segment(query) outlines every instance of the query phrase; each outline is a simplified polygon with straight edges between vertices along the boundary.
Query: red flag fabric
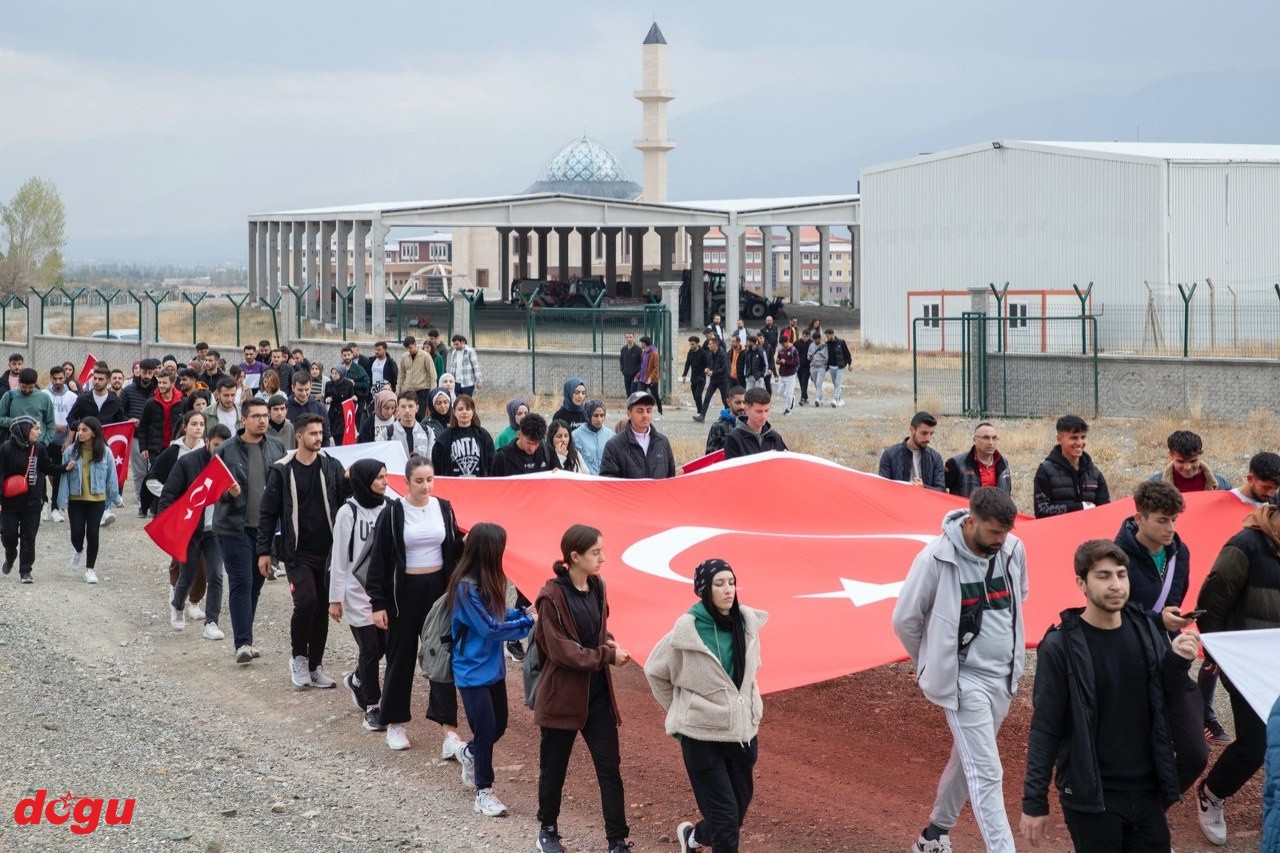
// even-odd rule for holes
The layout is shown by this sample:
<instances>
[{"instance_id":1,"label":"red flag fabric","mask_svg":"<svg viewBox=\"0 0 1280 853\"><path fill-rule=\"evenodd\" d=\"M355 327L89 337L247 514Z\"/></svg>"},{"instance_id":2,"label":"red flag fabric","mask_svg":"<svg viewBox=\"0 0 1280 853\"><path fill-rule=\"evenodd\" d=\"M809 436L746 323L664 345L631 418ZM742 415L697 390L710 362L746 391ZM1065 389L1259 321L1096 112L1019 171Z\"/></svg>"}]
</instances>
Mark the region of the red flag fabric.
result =
<instances>
[{"instance_id":1,"label":"red flag fabric","mask_svg":"<svg viewBox=\"0 0 1280 853\"><path fill-rule=\"evenodd\" d=\"M90 353L87 353L86 360L84 365L78 377L78 383L82 392L86 388L86 384L91 380L94 369L99 361Z\"/></svg>"},{"instance_id":2,"label":"red flag fabric","mask_svg":"<svg viewBox=\"0 0 1280 853\"><path fill-rule=\"evenodd\" d=\"M670 480L628 481L564 474L500 478L437 478L435 492L452 502L462 528L490 520L507 528L506 573L532 599L549 577L563 531L573 523L589 524L602 530L611 603L610 625L620 643L642 661L679 615L696 602L690 585L694 567L707 557L726 559L737 572L742 602L771 613L762 639L765 664L759 673L762 690L775 691L818 682L905 658L890 624L897 593L916 554L940 531L944 514L967 504L963 499L882 479L801 453L760 455L727 461ZM1096 509L1042 521L1020 515L1014 532L1027 546L1030 591L1024 612L1028 643L1036 645L1062 609L1083 604L1071 567L1074 549L1087 538L1114 538L1124 518L1134 513L1131 499ZM1226 491L1186 495L1187 509L1177 526L1191 553L1192 582L1186 600L1191 603L1224 541L1237 531L1250 508ZM749 509L731 496L758 493L760 482L803 482L815 502L766 500ZM395 488L403 494L403 478L393 477Z\"/></svg>"},{"instance_id":3,"label":"red flag fabric","mask_svg":"<svg viewBox=\"0 0 1280 853\"><path fill-rule=\"evenodd\" d=\"M343 402L342 406L344 427L341 442L341 446L349 446L357 443L357 435L358 431L356 423L356 400L352 397Z\"/></svg>"},{"instance_id":4,"label":"red flag fabric","mask_svg":"<svg viewBox=\"0 0 1280 853\"><path fill-rule=\"evenodd\" d=\"M130 469L130 458L132 442L138 421L132 420L111 424L103 425L103 437L114 457L119 489L124 489L126 479Z\"/></svg>"},{"instance_id":5,"label":"red flag fabric","mask_svg":"<svg viewBox=\"0 0 1280 853\"><path fill-rule=\"evenodd\" d=\"M710 465L724 460L725 456L724 450L720 449L711 453L695 459L681 466L679 473L684 474L689 474L709 466Z\"/></svg>"},{"instance_id":6,"label":"red flag fabric","mask_svg":"<svg viewBox=\"0 0 1280 853\"><path fill-rule=\"evenodd\" d=\"M225 491L235 482L232 474L220 457L214 456L182 496L146 525L144 530L163 551L179 561L186 561L189 542L203 516L204 509L219 500Z\"/></svg>"}]
</instances>

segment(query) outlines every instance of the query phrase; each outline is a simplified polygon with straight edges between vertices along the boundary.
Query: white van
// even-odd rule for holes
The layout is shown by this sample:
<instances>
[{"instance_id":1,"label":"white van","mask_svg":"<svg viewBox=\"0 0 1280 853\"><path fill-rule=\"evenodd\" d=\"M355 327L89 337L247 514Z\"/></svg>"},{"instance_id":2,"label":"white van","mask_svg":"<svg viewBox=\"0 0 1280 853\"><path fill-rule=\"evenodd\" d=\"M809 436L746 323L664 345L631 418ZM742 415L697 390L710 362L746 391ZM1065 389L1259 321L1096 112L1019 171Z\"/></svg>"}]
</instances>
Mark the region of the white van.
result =
<instances>
[{"instance_id":1,"label":"white van","mask_svg":"<svg viewBox=\"0 0 1280 853\"><path fill-rule=\"evenodd\" d=\"M108 340L115 340L131 342L136 342L140 340L140 334L138 328L117 329L112 329L110 333L104 330L94 331L91 335L91 339Z\"/></svg>"}]
</instances>

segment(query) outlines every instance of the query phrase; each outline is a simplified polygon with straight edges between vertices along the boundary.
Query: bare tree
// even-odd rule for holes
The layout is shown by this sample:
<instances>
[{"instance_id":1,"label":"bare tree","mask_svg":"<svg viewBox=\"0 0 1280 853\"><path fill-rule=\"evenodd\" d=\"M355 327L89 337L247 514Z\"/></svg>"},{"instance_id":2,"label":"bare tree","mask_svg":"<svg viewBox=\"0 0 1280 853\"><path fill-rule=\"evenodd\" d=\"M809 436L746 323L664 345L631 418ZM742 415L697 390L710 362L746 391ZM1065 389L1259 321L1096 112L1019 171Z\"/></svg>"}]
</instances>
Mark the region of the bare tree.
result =
<instances>
[{"instance_id":1,"label":"bare tree","mask_svg":"<svg viewBox=\"0 0 1280 853\"><path fill-rule=\"evenodd\" d=\"M49 286L57 282L62 272L62 249L65 244L65 212L54 183L34 176L22 186L8 204L0 204L0 244L6 248L0 262L0 292L11 293L23 291L32 286Z\"/></svg>"}]
</instances>

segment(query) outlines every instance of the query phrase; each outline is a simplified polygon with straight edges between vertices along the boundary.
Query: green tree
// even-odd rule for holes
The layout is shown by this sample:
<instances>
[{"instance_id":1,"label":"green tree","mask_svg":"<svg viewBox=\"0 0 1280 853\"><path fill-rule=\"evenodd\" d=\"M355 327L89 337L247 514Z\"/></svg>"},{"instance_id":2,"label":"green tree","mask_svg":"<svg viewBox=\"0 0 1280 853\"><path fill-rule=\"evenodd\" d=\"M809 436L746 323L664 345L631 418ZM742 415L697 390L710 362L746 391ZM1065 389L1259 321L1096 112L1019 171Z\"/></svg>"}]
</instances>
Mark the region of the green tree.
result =
<instances>
[{"instance_id":1,"label":"green tree","mask_svg":"<svg viewBox=\"0 0 1280 853\"><path fill-rule=\"evenodd\" d=\"M65 244L65 211L54 183L34 176L22 186L8 204L0 204L0 244L6 247L0 263L0 292L10 293L23 291L32 286L50 286L57 282L62 272L62 249Z\"/></svg>"}]
</instances>

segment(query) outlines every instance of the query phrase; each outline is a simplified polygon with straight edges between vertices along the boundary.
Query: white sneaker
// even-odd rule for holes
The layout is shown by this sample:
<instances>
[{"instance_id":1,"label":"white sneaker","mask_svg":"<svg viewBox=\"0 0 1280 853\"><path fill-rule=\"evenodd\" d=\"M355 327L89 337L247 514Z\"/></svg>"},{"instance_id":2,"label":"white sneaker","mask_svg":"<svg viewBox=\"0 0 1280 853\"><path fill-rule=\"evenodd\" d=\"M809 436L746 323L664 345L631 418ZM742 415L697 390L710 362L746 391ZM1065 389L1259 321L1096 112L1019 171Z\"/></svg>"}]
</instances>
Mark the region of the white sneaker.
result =
<instances>
[{"instance_id":1,"label":"white sneaker","mask_svg":"<svg viewBox=\"0 0 1280 853\"><path fill-rule=\"evenodd\" d=\"M55 508L50 511L50 518L53 523L64 523L65 519L64 514L59 509Z\"/></svg>"},{"instance_id":2,"label":"white sneaker","mask_svg":"<svg viewBox=\"0 0 1280 853\"><path fill-rule=\"evenodd\" d=\"M386 740L389 749L399 751L410 749L410 742L408 738L403 724L392 724L387 726Z\"/></svg>"},{"instance_id":3,"label":"white sneaker","mask_svg":"<svg viewBox=\"0 0 1280 853\"><path fill-rule=\"evenodd\" d=\"M1196 787L1196 794L1199 824L1205 837L1216 846L1222 846L1226 844L1228 834L1223 809L1225 801L1212 796L1205 788L1202 780Z\"/></svg>"},{"instance_id":4,"label":"white sneaker","mask_svg":"<svg viewBox=\"0 0 1280 853\"><path fill-rule=\"evenodd\" d=\"M236 648L236 662L239 664L249 664L253 657L251 646L246 645Z\"/></svg>"},{"instance_id":5,"label":"white sneaker","mask_svg":"<svg viewBox=\"0 0 1280 853\"><path fill-rule=\"evenodd\" d=\"M188 618L194 621L200 621L204 619L206 615L202 608L198 604L192 603L188 603L185 610L187 618Z\"/></svg>"},{"instance_id":6,"label":"white sneaker","mask_svg":"<svg viewBox=\"0 0 1280 853\"><path fill-rule=\"evenodd\" d=\"M90 568L85 570L84 575L85 582L88 584L93 585L98 583L98 578L94 570Z\"/></svg>"},{"instance_id":7,"label":"white sneaker","mask_svg":"<svg viewBox=\"0 0 1280 853\"><path fill-rule=\"evenodd\" d=\"M324 671L322 666L319 666L315 669L310 671L310 684L312 688L325 689L336 687L337 682L333 679Z\"/></svg>"},{"instance_id":8,"label":"white sneaker","mask_svg":"<svg viewBox=\"0 0 1280 853\"><path fill-rule=\"evenodd\" d=\"M449 731L444 738L441 751L441 756L442 760L455 760L457 750L463 743L461 739L455 731Z\"/></svg>"},{"instance_id":9,"label":"white sneaker","mask_svg":"<svg viewBox=\"0 0 1280 853\"><path fill-rule=\"evenodd\" d=\"M846 402L842 399L837 401L836 402L836 406L840 407L844 407L845 403Z\"/></svg>"},{"instance_id":10,"label":"white sneaker","mask_svg":"<svg viewBox=\"0 0 1280 853\"><path fill-rule=\"evenodd\" d=\"M507 814L507 808L495 795L492 788L486 788L477 792L474 807L475 812L492 817L503 816Z\"/></svg>"},{"instance_id":11,"label":"white sneaker","mask_svg":"<svg viewBox=\"0 0 1280 853\"><path fill-rule=\"evenodd\" d=\"M41 521L51 521L51 509L50 504L46 503L42 505L41 516Z\"/></svg>"},{"instance_id":12,"label":"white sneaker","mask_svg":"<svg viewBox=\"0 0 1280 853\"><path fill-rule=\"evenodd\" d=\"M185 620L183 611L170 606L171 620L170 618L172 629L180 631L185 629Z\"/></svg>"},{"instance_id":13,"label":"white sneaker","mask_svg":"<svg viewBox=\"0 0 1280 853\"><path fill-rule=\"evenodd\" d=\"M911 848L912 853L952 853L952 846L948 834L943 834L938 839L932 840L926 840L922 834Z\"/></svg>"},{"instance_id":14,"label":"white sneaker","mask_svg":"<svg viewBox=\"0 0 1280 853\"><path fill-rule=\"evenodd\" d=\"M459 746L455 751L455 758L461 766L461 777L464 785L474 788L476 786L475 779L474 759L467 745L459 740Z\"/></svg>"},{"instance_id":15,"label":"white sneaker","mask_svg":"<svg viewBox=\"0 0 1280 853\"><path fill-rule=\"evenodd\" d=\"M82 552L73 552L73 555L70 561L69 567L72 572L81 572L82 556Z\"/></svg>"},{"instance_id":16,"label":"white sneaker","mask_svg":"<svg viewBox=\"0 0 1280 853\"><path fill-rule=\"evenodd\" d=\"M296 688L306 688L311 686L311 681L309 669L309 660L304 656L297 656L291 658L289 663L290 675L292 683Z\"/></svg>"},{"instance_id":17,"label":"white sneaker","mask_svg":"<svg viewBox=\"0 0 1280 853\"><path fill-rule=\"evenodd\" d=\"M101 527L109 526L115 522L116 517L109 508L104 513L101 519L100 524Z\"/></svg>"},{"instance_id":18,"label":"white sneaker","mask_svg":"<svg viewBox=\"0 0 1280 853\"><path fill-rule=\"evenodd\" d=\"M215 622L207 622L204 626L202 634L203 638L210 640L221 640L225 638L225 634L223 633Z\"/></svg>"},{"instance_id":19,"label":"white sneaker","mask_svg":"<svg viewBox=\"0 0 1280 853\"><path fill-rule=\"evenodd\" d=\"M260 657L260 652L257 648L252 646L248 646L251 656L254 660Z\"/></svg>"}]
</instances>

